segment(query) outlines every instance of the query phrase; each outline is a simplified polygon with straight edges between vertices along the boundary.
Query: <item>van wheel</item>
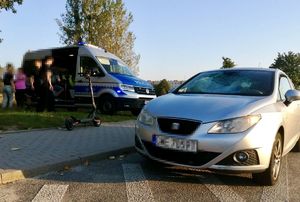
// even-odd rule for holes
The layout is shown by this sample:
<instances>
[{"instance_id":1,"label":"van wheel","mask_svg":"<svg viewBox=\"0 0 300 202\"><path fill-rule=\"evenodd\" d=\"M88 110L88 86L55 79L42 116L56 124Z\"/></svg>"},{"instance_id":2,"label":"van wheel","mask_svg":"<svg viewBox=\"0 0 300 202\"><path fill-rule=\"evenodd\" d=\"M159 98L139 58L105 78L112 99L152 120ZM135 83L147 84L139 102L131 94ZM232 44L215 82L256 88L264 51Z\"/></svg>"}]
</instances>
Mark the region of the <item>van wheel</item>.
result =
<instances>
[{"instance_id":1,"label":"van wheel","mask_svg":"<svg viewBox=\"0 0 300 202\"><path fill-rule=\"evenodd\" d=\"M265 185L270 186L276 184L277 181L279 177L281 168L282 154L283 147L282 142L282 138L279 132L276 136L272 151L270 162L269 166L267 170L261 173L253 173L252 176L254 181L261 185Z\"/></svg>"},{"instance_id":2,"label":"van wheel","mask_svg":"<svg viewBox=\"0 0 300 202\"><path fill-rule=\"evenodd\" d=\"M114 101L112 96L108 95L101 97L99 101L99 108L101 112L101 113L106 114L107 114L111 115L115 113L116 109Z\"/></svg>"},{"instance_id":3,"label":"van wheel","mask_svg":"<svg viewBox=\"0 0 300 202\"><path fill-rule=\"evenodd\" d=\"M292 150L294 152L300 152L300 137L296 144Z\"/></svg>"}]
</instances>

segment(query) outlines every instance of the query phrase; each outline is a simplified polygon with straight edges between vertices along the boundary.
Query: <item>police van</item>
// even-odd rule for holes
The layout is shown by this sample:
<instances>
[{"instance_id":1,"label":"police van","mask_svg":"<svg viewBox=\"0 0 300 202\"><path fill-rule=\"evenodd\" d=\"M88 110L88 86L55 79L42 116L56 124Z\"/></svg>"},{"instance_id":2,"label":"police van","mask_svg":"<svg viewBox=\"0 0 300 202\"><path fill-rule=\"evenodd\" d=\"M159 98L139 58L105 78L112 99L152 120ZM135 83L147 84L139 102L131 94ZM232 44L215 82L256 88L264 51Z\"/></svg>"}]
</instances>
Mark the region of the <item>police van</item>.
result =
<instances>
[{"instance_id":1,"label":"police van","mask_svg":"<svg viewBox=\"0 0 300 202\"><path fill-rule=\"evenodd\" d=\"M93 72L91 79L93 84L93 90L96 103L101 112L107 114L112 114L119 110L129 110L136 115L147 102L156 97L154 88L151 84L135 76L121 59L101 48L95 46L81 43L80 45L38 50L25 53L22 64L25 74L30 77L38 72L39 65L46 57L53 57L53 63L51 67L53 73L53 77L58 79L51 81L54 87L55 103L55 107L88 107L92 105L90 96L88 79L84 76L84 72L91 71Z\"/></svg>"}]
</instances>

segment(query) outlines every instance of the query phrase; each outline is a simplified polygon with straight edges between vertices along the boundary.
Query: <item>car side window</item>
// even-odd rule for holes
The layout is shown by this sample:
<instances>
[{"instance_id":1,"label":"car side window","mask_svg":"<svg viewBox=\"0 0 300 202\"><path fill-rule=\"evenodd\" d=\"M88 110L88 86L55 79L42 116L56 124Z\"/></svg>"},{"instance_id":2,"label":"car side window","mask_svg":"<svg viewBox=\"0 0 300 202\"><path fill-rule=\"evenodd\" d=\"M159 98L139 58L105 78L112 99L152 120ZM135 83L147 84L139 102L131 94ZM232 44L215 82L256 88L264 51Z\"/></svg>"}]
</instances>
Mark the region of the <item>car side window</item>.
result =
<instances>
[{"instance_id":1,"label":"car side window","mask_svg":"<svg viewBox=\"0 0 300 202\"><path fill-rule=\"evenodd\" d=\"M288 81L287 77L283 76L280 77L279 88L280 100L284 101L285 99L285 94L288 90L292 89L290 85L289 80Z\"/></svg>"},{"instance_id":2,"label":"car side window","mask_svg":"<svg viewBox=\"0 0 300 202\"><path fill-rule=\"evenodd\" d=\"M89 57L83 56L81 56L80 59L80 73L92 72L92 75L95 76L103 76L104 74L97 63L96 63L94 59Z\"/></svg>"}]
</instances>

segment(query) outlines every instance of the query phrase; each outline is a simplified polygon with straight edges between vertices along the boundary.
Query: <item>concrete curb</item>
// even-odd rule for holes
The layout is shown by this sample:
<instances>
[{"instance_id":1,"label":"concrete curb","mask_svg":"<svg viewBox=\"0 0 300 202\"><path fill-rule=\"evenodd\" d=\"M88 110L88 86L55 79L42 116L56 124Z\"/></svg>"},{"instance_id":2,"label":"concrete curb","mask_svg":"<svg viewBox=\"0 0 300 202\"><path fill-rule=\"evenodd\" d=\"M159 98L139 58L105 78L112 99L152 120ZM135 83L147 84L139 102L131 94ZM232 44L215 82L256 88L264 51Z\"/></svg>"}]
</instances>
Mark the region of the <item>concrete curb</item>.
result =
<instances>
[{"instance_id":1,"label":"concrete curb","mask_svg":"<svg viewBox=\"0 0 300 202\"><path fill-rule=\"evenodd\" d=\"M50 128L42 128L30 129L18 130L4 131L0 131L1 136L2 135L13 134L19 133L30 132L36 132L50 130L59 129L63 127L52 127Z\"/></svg>"},{"instance_id":2,"label":"concrete curb","mask_svg":"<svg viewBox=\"0 0 300 202\"><path fill-rule=\"evenodd\" d=\"M35 132L51 130L66 130L65 126L63 124L61 127L57 126L59 127L42 128L28 129L20 130L4 131L0 131L0 136L0 137L4 137L2 136L1 135L15 134L18 133L31 132ZM125 121L109 122L104 122L100 125L107 125L122 124L134 121L137 121L135 120L127 120ZM84 127L83 125L82 127Z\"/></svg>"},{"instance_id":3,"label":"concrete curb","mask_svg":"<svg viewBox=\"0 0 300 202\"><path fill-rule=\"evenodd\" d=\"M3 184L9 183L27 178L33 177L44 174L49 172L54 171L64 170L65 166L73 167L84 163L87 161L93 161L106 158L106 157L114 155L118 155L124 153L130 153L134 151L134 146L132 146L111 151L93 154L92 154L85 156L74 158L56 163L52 164L49 164L38 167L25 170L4 170L0 171L0 185Z\"/></svg>"}]
</instances>

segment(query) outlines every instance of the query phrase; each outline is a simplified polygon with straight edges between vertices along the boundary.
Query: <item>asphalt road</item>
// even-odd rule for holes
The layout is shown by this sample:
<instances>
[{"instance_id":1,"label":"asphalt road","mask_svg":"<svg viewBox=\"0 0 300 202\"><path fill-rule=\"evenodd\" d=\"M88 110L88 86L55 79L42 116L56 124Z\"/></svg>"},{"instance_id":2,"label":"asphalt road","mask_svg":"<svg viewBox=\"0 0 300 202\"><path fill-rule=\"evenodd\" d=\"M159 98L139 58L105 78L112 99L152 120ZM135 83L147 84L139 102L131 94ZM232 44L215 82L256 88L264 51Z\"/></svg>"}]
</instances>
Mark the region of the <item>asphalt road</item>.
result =
<instances>
[{"instance_id":1,"label":"asphalt road","mask_svg":"<svg viewBox=\"0 0 300 202\"><path fill-rule=\"evenodd\" d=\"M219 174L209 171L201 171L193 169L188 169L160 164L147 160L135 153L128 155L107 159L68 169L64 171L53 172L36 178L24 180L0 186L0 201L110 201L218 201L300 201L300 153L290 153L283 161L283 165L280 178L277 185L270 187L257 186L253 183L249 174L237 175L223 174Z\"/></svg>"}]
</instances>

